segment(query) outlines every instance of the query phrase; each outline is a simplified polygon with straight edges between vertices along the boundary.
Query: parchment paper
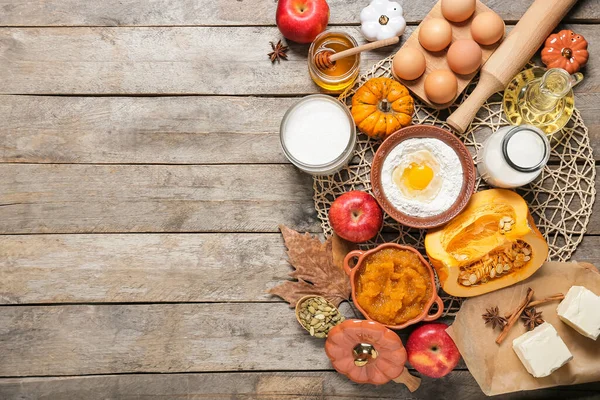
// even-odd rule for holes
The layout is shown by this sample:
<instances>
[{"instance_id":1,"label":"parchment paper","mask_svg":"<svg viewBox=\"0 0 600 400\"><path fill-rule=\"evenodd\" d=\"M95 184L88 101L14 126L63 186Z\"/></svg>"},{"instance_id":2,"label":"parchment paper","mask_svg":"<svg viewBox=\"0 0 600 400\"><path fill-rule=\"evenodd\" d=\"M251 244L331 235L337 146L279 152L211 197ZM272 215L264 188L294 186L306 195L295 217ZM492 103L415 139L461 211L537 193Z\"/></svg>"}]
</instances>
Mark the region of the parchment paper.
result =
<instances>
[{"instance_id":1,"label":"parchment paper","mask_svg":"<svg viewBox=\"0 0 600 400\"><path fill-rule=\"evenodd\" d=\"M512 348L512 341L527 331L521 321L517 321L501 345L497 345L495 341L500 332L498 328L493 330L490 325L486 326L482 317L488 307L499 306L501 316L514 310L525 297L528 286L534 290L533 300L539 300L557 293L566 294L570 287L574 285L584 286L596 294L600 294L600 274L592 264L562 263L555 262L545 264L530 278L513 286L467 300L462 305L452 326L446 330L456 343L469 370L483 391L488 396L517 391L537 389L554 386L600 381L600 338L595 341L580 334L559 319L555 311L560 302L556 301L535 307L541 312L545 321L553 325L573 355L572 360L546 378L535 378L527 372Z\"/></svg>"}]
</instances>

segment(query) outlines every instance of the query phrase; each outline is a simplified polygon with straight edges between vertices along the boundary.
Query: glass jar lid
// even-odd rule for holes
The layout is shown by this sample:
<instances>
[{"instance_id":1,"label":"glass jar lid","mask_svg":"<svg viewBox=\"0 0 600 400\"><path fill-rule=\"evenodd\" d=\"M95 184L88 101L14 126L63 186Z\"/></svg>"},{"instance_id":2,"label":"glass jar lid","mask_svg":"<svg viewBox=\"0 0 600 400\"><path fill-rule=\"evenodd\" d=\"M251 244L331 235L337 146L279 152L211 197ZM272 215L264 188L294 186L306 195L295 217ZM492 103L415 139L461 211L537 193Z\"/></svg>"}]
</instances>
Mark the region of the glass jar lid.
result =
<instances>
[{"instance_id":1,"label":"glass jar lid","mask_svg":"<svg viewBox=\"0 0 600 400\"><path fill-rule=\"evenodd\" d=\"M530 125L520 125L509 130L502 142L502 152L507 163L514 169L521 172L534 172L540 170L548 162L550 150L550 145L546 136L540 129Z\"/></svg>"},{"instance_id":2,"label":"glass jar lid","mask_svg":"<svg viewBox=\"0 0 600 400\"><path fill-rule=\"evenodd\" d=\"M356 141L356 128L352 116L347 108L341 102L327 95L318 94L307 96L288 109L282 120L280 128L280 139L282 148L287 158L296 166L306 172L317 174L329 174L345 165L351 157Z\"/></svg>"}]
</instances>

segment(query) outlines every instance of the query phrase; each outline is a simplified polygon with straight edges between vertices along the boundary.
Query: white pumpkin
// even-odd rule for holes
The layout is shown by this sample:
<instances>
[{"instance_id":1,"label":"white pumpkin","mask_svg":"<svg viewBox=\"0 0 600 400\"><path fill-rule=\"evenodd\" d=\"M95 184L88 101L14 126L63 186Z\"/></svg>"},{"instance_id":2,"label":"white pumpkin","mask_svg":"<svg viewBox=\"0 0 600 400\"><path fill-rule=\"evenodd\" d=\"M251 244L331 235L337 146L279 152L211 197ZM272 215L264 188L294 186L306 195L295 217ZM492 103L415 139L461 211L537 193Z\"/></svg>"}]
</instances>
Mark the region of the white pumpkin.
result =
<instances>
[{"instance_id":1,"label":"white pumpkin","mask_svg":"<svg viewBox=\"0 0 600 400\"><path fill-rule=\"evenodd\" d=\"M361 30L366 39L370 41L381 40L402 35L406 26L406 22L403 16L403 10L399 3L386 0L372 0L370 4L362 10L360 15L361 23Z\"/></svg>"}]
</instances>

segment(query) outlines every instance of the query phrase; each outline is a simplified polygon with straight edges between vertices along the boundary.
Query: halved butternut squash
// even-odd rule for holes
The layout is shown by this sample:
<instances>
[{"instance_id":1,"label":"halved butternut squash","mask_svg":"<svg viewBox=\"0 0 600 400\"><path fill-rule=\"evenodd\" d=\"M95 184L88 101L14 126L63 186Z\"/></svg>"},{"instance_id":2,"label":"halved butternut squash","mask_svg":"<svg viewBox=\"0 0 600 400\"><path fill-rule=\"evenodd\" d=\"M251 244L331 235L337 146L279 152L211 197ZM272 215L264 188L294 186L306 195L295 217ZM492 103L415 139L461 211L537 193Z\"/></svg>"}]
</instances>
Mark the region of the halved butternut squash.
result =
<instances>
[{"instance_id":1,"label":"halved butternut squash","mask_svg":"<svg viewBox=\"0 0 600 400\"><path fill-rule=\"evenodd\" d=\"M443 289L449 294L460 297L472 297L506 287L528 278L544 263L548 255L548 245L535 225L525 201L521 196L514 192L502 189L489 189L474 194L465 210L445 226L428 232L425 239L425 248L431 264L435 267Z\"/></svg>"}]
</instances>

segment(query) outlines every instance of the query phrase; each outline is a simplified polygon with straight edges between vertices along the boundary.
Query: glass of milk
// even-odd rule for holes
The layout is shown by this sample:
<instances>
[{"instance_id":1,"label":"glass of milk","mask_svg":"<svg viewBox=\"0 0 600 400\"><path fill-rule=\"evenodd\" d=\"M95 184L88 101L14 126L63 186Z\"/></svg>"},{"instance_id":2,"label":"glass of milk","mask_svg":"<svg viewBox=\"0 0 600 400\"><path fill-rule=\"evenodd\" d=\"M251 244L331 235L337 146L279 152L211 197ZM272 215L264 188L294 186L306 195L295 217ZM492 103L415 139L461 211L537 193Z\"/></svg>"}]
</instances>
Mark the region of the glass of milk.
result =
<instances>
[{"instance_id":1,"label":"glass of milk","mask_svg":"<svg viewBox=\"0 0 600 400\"><path fill-rule=\"evenodd\" d=\"M307 96L287 110L282 120L280 128L280 139L283 150L290 162L303 171L315 175L329 175L338 171L348 164L353 155L356 141L356 128L352 117L348 109L339 101L327 95L317 94Z\"/></svg>"},{"instance_id":2,"label":"glass of milk","mask_svg":"<svg viewBox=\"0 0 600 400\"><path fill-rule=\"evenodd\" d=\"M490 185L502 188L516 188L528 184L538 177L549 159L550 151L550 145L546 136L540 129L530 125L504 126L489 137L484 143L477 155L477 168L482 178Z\"/></svg>"}]
</instances>

